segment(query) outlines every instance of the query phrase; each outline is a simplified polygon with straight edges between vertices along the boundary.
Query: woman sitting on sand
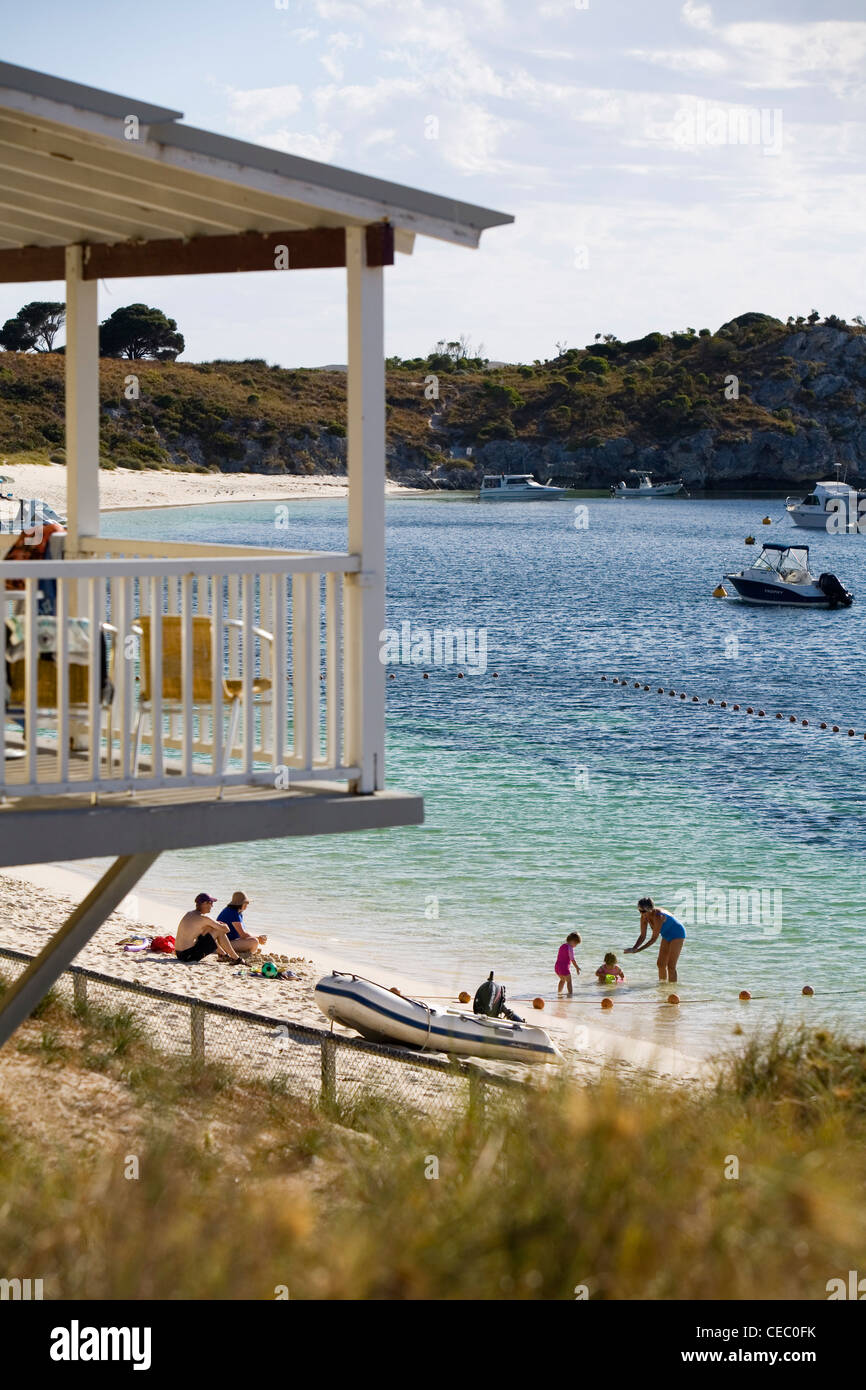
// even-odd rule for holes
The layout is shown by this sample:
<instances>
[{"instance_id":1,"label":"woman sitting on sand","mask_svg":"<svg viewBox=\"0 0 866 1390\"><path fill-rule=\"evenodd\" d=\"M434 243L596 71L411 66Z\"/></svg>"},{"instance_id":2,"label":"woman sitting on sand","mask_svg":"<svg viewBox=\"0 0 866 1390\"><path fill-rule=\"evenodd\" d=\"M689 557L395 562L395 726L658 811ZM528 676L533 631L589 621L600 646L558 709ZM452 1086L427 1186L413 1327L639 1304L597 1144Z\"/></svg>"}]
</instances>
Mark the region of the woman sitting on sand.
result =
<instances>
[{"instance_id":1,"label":"woman sitting on sand","mask_svg":"<svg viewBox=\"0 0 866 1390\"><path fill-rule=\"evenodd\" d=\"M640 934L634 946L626 949L625 954L634 954L653 946L660 935L661 941L657 963L660 983L676 983L678 978L676 966L686 935L684 925L671 914L655 905L651 897L642 897L637 904L640 915ZM652 932L651 938L645 942L648 927Z\"/></svg>"}]
</instances>

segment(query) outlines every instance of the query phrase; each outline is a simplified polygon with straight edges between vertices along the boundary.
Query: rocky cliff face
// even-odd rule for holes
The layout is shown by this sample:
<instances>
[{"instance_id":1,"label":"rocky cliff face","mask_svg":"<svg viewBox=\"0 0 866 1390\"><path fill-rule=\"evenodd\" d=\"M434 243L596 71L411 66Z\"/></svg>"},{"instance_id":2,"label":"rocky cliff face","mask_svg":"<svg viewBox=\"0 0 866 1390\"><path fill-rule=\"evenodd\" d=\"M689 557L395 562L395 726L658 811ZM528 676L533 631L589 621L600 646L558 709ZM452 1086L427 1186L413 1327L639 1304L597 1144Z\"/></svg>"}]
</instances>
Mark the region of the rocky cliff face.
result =
<instances>
[{"instance_id":1,"label":"rocky cliff face","mask_svg":"<svg viewBox=\"0 0 866 1390\"><path fill-rule=\"evenodd\" d=\"M658 480L679 477L696 489L803 487L820 478L834 477L838 469L853 483L866 481L866 334L821 323L787 333L779 322L779 332L771 343L731 344L731 363L719 362L715 385L720 394L732 368L749 409L742 414L732 399L729 411L715 407L715 419L691 429L687 419L664 440L646 438L639 404L626 414L623 431L582 445L539 435L488 440L467 451L465 429L450 431L452 459L432 475L439 486L465 487L480 480L482 473L531 472L541 480L583 488L604 487L620 481L630 469L652 472ZM606 424L603 413L598 417L602 430Z\"/></svg>"}]
</instances>

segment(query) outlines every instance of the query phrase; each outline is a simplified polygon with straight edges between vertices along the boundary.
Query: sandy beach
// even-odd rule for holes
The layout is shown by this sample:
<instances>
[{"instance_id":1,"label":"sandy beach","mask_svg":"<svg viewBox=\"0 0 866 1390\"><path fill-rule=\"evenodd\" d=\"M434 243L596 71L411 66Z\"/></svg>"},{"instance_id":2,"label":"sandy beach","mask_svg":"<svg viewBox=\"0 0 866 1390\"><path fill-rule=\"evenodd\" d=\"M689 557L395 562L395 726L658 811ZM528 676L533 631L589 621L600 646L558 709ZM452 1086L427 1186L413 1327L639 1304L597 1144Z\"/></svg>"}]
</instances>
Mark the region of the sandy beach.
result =
<instances>
[{"instance_id":1,"label":"sandy beach","mask_svg":"<svg viewBox=\"0 0 866 1390\"><path fill-rule=\"evenodd\" d=\"M168 903L135 895L124 902L78 956L77 963L111 976L196 999L265 1014L319 1029L327 1024L312 995L316 981L334 968L355 971L443 1007L460 1007L456 997L442 1000L435 985L376 966L375 959L334 959L293 948L290 942L273 936L264 950L289 959L281 965L297 974L295 980L263 980L249 975L242 968L220 964L214 956L193 966L184 965L171 956L126 953L118 942L138 930L153 934L175 933L179 913ZM561 1049L569 1071L582 1080L597 1079L605 1069L614 1069L620 1076L639 1069L678 1084L692 1082L706 1075L705 1064L665 1046L589 1023L584 1009L578 1016L565 1001L549 1005L544 1011L524 1010L528 1020L545 1027ZM94 881L71 866L51 864L17 867L0 874L0 946L36 955ZM141 998L135 1004L158 1026L177 1005ZM516 1076L524 1075L524 1068L484 1061L486 1067ZM351 1030L335 1027L337 1031L353 1037Z\"/></svg>"},{"instance_id":2,"label":"sandy beach","mask_svg":"<svg viewBox=\"0 0 866 1390\"><path fill-rule=\"evenodd\" d=\"M302 498L345 497L349 484L344 476L308 476L250 473L208 473L117 469L100 471L100 504L103 511L197 505L212 503L246 501L277 501ZM62 515L66 509L66 467L62 464L12 464L8 465L8 473L15 481L11 489L16 496L41 498ZM387 495L419 496L421 492L387 481Z\"/></svg>"}]
</instances>

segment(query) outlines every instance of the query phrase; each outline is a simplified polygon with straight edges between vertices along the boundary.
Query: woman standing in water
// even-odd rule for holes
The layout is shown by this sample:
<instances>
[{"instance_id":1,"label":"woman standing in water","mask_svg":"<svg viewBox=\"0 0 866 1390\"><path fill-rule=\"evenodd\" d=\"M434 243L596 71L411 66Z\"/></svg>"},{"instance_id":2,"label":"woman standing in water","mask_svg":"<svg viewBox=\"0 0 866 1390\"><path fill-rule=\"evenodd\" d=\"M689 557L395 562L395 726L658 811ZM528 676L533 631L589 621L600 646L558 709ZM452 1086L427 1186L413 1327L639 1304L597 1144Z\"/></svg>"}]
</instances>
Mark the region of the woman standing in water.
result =
<instances>
[{"instance_id":1,"label":"woman standing in water","mask_svg":"<svg viewBox=\"0 0 866 1390\"><path fill-rule=\"evenodd\" d=\"M660 935L661 941L657 963L660 983L676 983L678 979L676 966L684 943L686 933L683 924L671 914L660 908L656 907L651 897L642 897L637 904L640 915L640 934L634 946L626 949L626 954L634 954L653 946ZM645 940L648 928L653 932L650 940Z\"/></svg>"}]
</instances>

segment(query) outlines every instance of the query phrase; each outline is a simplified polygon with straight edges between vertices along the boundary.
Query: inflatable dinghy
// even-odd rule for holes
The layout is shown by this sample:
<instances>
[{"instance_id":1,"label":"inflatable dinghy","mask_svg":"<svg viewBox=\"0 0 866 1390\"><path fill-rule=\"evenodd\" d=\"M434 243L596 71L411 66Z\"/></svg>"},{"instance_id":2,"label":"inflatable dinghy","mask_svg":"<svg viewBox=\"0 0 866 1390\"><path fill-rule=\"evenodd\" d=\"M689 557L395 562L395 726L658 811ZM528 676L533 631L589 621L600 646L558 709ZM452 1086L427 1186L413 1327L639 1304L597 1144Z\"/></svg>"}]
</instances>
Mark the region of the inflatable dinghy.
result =
<instances>
[{"instance_id":1,"label":"inflatable dinghy","mask_svg":"<svg viewBox=\"0 0 866 1390\"><path fill-rule=\"evenodd\" d=\"M533 1063L558 1061L561 1055L555 1044L542 1028L453 1010L444 1010L398 994L356 975L335 971L318 981L314 993L317 1005L326 1017L356 1030L368 1040L468 1056L477 1056L498 1060Z\"/></svg>"}]
</instances>

